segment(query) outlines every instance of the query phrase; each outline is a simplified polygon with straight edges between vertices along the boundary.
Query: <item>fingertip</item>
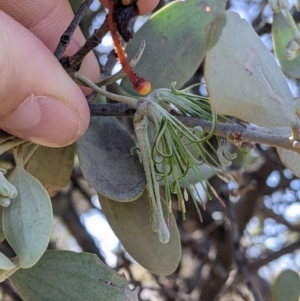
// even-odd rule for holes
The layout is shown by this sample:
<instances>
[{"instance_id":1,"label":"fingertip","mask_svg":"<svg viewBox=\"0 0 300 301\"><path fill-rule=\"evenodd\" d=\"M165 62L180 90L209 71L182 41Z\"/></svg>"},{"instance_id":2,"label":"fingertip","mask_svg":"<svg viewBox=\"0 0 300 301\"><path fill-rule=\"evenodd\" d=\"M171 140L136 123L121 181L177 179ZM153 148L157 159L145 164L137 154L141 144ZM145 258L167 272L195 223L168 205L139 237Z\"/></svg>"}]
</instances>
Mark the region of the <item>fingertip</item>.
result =
<instances>
[{"instance_id":1,"label":"fingertip","mask_svg":"<svg viewBox=\"0 0 300 301\"><path fill-rule=\"evenodd\" d=\"M42 95L32 95L21 104L21 106L2 122L0 122L0 127L4 130L18 137L32 142L38 144L51 147L62 147L71 144L81 137L87 128L89 119L86 108L83 107L84 111L79 111L63 102L50 96Z\"/></svg>"},{"instance_id":2,"label":"fingertip","mask_svg":"<svg viewBox=\"0 0 300 301\"><path fill-rule=\"evenodd\" d=\"M140 15L143 15L149 13L155 9L159 2L159 0L140 0L138 1L139 11Z\"/></svg>"},{"instance_id":3,"label":"fingertip","mask_svg":"<svg viewBox=\"0 0 300 301\"><path fill-rule=\"evenodd\" d=\"M160 0L138 0L137 5L138 3L139 11L140 15L143 15L149 13L153 10L154 10L157 5L158 5L159 1ZM108 1L110 0L100 0L101 3L106 7L108 7Z\"/></svg>"},{"instance_id":4,"label":"fingertip","mask_svg":"<svg viewBox=\"0 0 300 301\"><path fill-rule=\"evenodd\" d=\"M39 4L37 5L36 1L28 0L0 0L0 11L4 12L26 28L31 32L53 53L55 50L63 33L68 27L74 16L69 1L65 0L39 0ZM93 81L98 81L100 77L100 72L99 63L93 52L90 52L84 59L81 65L80 72L81 73ZM79 28L77 28L65 53L66 56L71 56L77 52L84 44L85 40L84 36ZM90 91L92 90L82 87L82 90L86 95L92 92ZM3 22L3 25L7 31L8 25Z\"/></svg>"},{"instance_id":5,"label":"fingertip","mask_svg":"<svg viewBox=\"0 0 300 301\"><path fill-rule=\"evenodd\" d=\"M89 123L89 108L84 95L79 87L68 75L47 47L29 31L0 10L0 38L2 45L0 52L0 128L23 139L47 146L58 147L72 143L84 133ZM31 54L34 48L34 55Z\"/></svg>"}]
</instances>

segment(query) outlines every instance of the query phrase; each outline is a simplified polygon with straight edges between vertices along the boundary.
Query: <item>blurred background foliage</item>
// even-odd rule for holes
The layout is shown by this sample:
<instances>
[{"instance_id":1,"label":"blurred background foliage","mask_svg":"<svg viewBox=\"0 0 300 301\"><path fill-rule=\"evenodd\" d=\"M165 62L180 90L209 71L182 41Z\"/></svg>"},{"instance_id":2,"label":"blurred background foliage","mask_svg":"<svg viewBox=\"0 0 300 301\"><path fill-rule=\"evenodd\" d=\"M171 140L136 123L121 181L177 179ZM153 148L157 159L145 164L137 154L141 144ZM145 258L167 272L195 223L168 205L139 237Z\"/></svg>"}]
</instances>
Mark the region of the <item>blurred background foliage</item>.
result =
<instances>
[{"instance_id":1,"label":"blurred background foliage","mask_svg":"<svg viewBox=\"0 0 300 301\"><path fill-rule=\"evenodd\" d=\"M174 273L168 276L158 276L151 274L132 260L110 229L100 208L96 193L84 179L77 162L68 185L51 198L55 216L51 241L48 249L60 249L96 253L102 261L120 273L124 273L129 281L135 286L141 286L140 300L171 301L254 300L244 281L248 281L240 271L242 266L247 267L250 279L265 301L272 300L272 285L276 276L285 269L300 270L300 201L300 180L284 167L279 159L275 149L260 144L256 148L248 148L247 155L239 153L230 168L243 192L239 197L227 203L226 209L215 199L206 203L206 210L202 211L203 223L201 223L192 202L186 202L187 212L184 222L175 202L173 210L179 229L183 249L180 265ZM237 12L250 23L270 51L273 52L271 36L272 13L266 0L230 0L226 8ZM110 34L106 34L101 44L95 50L104 76L120 68L116 62ZM87 37L105 20L105 9L95 0L81 24L82 30ZM0 300L21 300L10 283L6 281L0 284ZM216 177L209 179L218 194L226 198L228 191L236 188L232 182L229 186ZM201 64L186 86L203 81L203 64ZM299 96L299 80L287 78L295 98ZM14 256L13 251L5 241L0 246L0 251L10 257ZM0 157L1 162L8 168L13 161L11 154L7 153ZM134 26L135 31L150 17L149 15L136 18ZM296 22L300 22L300 13L290 0L292 13ZM237 260L237 239L245 259L242 263ZM69 0L75 12L81 4L81 0ZM130 129L131 120L129 116L118 119ZM205 86L192 92L206 95ZM233 237L233 227L238 228L239 238ZM157 9L171 1L161 0Z\"/></svg>"}]
</instances>

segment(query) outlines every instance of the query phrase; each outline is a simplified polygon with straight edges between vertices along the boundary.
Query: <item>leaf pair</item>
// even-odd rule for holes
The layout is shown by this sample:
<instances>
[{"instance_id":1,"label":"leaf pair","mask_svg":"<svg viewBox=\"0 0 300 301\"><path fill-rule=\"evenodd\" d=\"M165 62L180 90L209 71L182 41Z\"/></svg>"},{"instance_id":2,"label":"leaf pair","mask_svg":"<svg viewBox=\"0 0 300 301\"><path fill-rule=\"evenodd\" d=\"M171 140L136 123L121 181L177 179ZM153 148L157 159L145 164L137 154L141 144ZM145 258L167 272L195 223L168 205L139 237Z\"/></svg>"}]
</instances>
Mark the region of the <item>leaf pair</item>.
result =
<instances>
[{"instance_id":1,"label":"leaf pair","mask_svg":"<svg viewBox=\"0 0 300 301\"><path fill-rule=\"evenodd\" d=\"M209 36L208 46L205 63L205 77L211 103L214 109L220 114L234 116L240 119L265 127L282 127L286 126L298 131L299 125L293 102L293 97L287 84L285 77L267 48L263 44L259 37L247 21L240 18L240 16L236 13L228 11L217 18L212 27Z\"/></svg>"},{"instance_id":2,"label":"leaf pair","mask_svg":"<svg viewBox=\"0 0 300 301\"><path fill-rule=\"evenodd\" d=\"M77 143L77 149L81 167L85 177L90 184L98 191L100 203L108 221L115 233L131 256L146 268L155 273L160 274L168 274L174 271L179 261L181 249L178 231L173 217L171 217L173 226L170 229L171 233L171 237L170 241L167 245L163 245L158 242L156 234L151 231L150 220L150 209L149 200L146 192L143 193L145 186L145 175L137 154L131 155L130 151L135 146L135 142L128 132L121 126L115 118L109 117L93 117L87 132ZM165 257L169 257L168 261L164 260ZM165 217L169 216L165 210Z\"/></svg>"},{"instance_id":3,"label":"leaf pair","mask_svg":"<svg viewBox=\"0 0 300 301\"><path fill-rule=\"evenodd\" d=\"M20 269L9 278L13 283L17 290L24 299L29 301L64 301L68 300L77 301L105 301L109 300L122 301L137 301L137 295L138 289L130 290L125 277L118 274L103 264L95 255L84 253L77 253L69 251L47 251L35 266L29 269Z\"/></svg>"},{"instance_id":4,"label":"leaf pair","mask_svg":"<svg viewBox=\"0 0 300 301\"><path fill-rule=\"evenodd\" d=\"M18 194L12 201L10 206L4 208L2 216L3 232L8 242L12 246L18 257L18 263L21 268L28 268L34 265L43 254L47 247L49 242L52 229L52 205L48 194L44 188L33 176L26 172L23 166L23 158L22 147L18 151L14 150L16 162L16 174L12 184L16 187Z\"/></svg>"}]
</instances>

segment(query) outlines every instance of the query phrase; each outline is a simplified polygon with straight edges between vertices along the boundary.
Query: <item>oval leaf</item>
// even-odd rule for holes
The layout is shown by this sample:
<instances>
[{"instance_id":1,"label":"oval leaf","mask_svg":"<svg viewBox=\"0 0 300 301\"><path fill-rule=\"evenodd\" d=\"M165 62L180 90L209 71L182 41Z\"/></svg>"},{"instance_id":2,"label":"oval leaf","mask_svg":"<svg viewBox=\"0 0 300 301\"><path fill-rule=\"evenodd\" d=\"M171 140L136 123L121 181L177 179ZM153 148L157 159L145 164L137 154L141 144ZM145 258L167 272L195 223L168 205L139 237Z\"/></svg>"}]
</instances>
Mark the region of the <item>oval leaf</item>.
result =
<instances>
[{"instance_id":1,"label":"oval leaf","mask_svg":"<svg viewBox=\"0 0 300 301\"><path fill-rule=\"evenodd\" d=\"M245 20L241 19L237 13L228 11L217 18L212 27L209 37L208 49L205 62L205 78L212 106L220 114L234 116L238 118L261 126L270 127L277 127L286 126L294 128L298 128L298 119L296 115L293 103L293 98L286 81L285 77L267 48L264 45L249 23Z\"/></svg>"},{"instance_id":2,"label":"oval leaf","mask_svg":"<svg viewBox=\"0 0 300 301\"><path fill-rule=\"evenodd\" d=\"M4 233L3 230L3 225L2 227L3 223L2 221L3 211L4 207L0 206L0 242L4 241L5 239Z\"/></svg>"},{"instance_id":3,"label":"oval leaf","mask_svg":"<svg viewBox=\"0 0 300 301\"><path fill-rule=\"evenodd\" d=\"M293 151L288 150L279 148L276 148L278 154L282 163L289 169L290 169L292 173L296 176L300 178L300 154Z\"/></svg>"},{"instance_id":4,"label":"oval leaf","mask_svg":"<svg viewBox=\"0 0 300 301\"><path fill-rule=\"evenodd\" d=\"M18 194L16 198L12 201L10 206L3 209L2 222L3 220L3 231L7 240L18 256L21 268L29 268L35 264L43 254L47 247L49 242L52 228L52 206L49 196L44 188L35 178L25 171L22 166L17 166L17 170L15 178L12 184L17 188Z\"/></svg>"},{"instance_id":5,"label":"oval leaf","mask_svg":"<svg viewBox=\"0 0 300 301\"><path fill-rule=\"evenodd\" d=\"M0 270L12 270L16 268L16 267L12 261L6 256L1 252L0 253Z\"/></svg>"},{"instance_id":6,"label":"oval leaf","mask_svg":"<svg viewBox=\"0 0 300 301\"><path fill-rule=\"evenodd\" d=\"M69 146L61 148L52 148L41 146L39 147L30 160L26 168L29 173L39 180L40 183L45 187L48 192L50 196L54 196L59 190L67 185L70 179L72 170L74 164L75 146L74 144Z\"/></svg>"},{"instance_id":7,"label":"oval leaf","mask_svg":"<svg viewBox=\"0 0 300 301\"><path fill-rule=\"evenodd\" d=\"M145 191L141 197L135 201L128 203L121 203L110 200L100 195L99 196L101 207L106 216L107 220L114 232L121 242L126 250L138 263L151 272L160 275L166 275L172 273L177 268L181 255L181 245L180 238L174 217L170 216L170 223L172 226L170 230L170 241L166 244L160 243L156 233L151 230L150 217L150 206L147 192ZM166 206L164 206L165 212L167 212Z\"/></svg>"},{"instance_id":8,"label":"oval leaf","mask_svg":"<svg viewBox=\"0 0 300 301\"><path fill-rule=\"evenodd\" d=\"M276 148L278 154L281 161L287 168L291 170L292 173L296 176L300 178L300 154L296 152L280 148ZM289 137L292 135L291 129L289 128L274 128L275 131L271 134L275 135ZM294 150L298 151L297 149Z\"/></svg>"},{"instance_id":9,"label":"oval leaf","mask_svg":"<svg viewBox=\"0 0 300 301\"><path fill-rule=\"evenodd\" d=\"M288 76L295 78L300 78L300 56L298 56L293 60L287 60L285 55L287 46L289 42L293 39L293 35L292 30L287 19L283 13L280 12L276 14L273 14L272 33L272 38L274 47L274 51L277 58L284 73Z\"/></svg>"},{"instance_id":10,"label":"oval leaf","mask_svg":"<svg viewBox=\"0 0 300 301\"><path fill-rule=\"evenodd\" d=\"M187 1L175 1L164 7L151 17L134 36L133 40L129 42L126 48L129 58L133 57L138 50L144 38L147 44L144 52L142 58L135 69L138 74L145 77L151 83L152 89L163 88L169 87L172 82L177 82L177 86L181 87L195 72L204 58L205 53L207 36L211 24L217 16L225 10L226 0L207 0L205 1L193 0ZM132 94L137 94L131 87L129 81L126 77L122 82L123 89Z\"/></svg>"},{"instance_id":11,"label":"oval leaf","mask_svg":"<svg viewBox=\"0 0 300 301\"><path fill-rule=\"evenodd\" d=\"M137 293L138 289L130 290L127 282L124 276L121 276L106 266L94 255L86 253L77 253L69 251L47 251L35 266L29 269L20 269L9 278L13 283L19 293L25 301L64 301L68 300L77 301L106 301L110 300L119 301L137 301Z\"/></svg>"},{"instance_id":12,"label":"oval leaf","mask_svg":"<svg viewBox=\"0 0 300 301\"><path fill-rule=\"evenodd\" d=\"M275 301L298 301L300 293L300 282L299 275L294 271L290 270L286 270L279 274L274 283L272 290L272 300Z\"/></svg>"},{"instance_id":13,"label":"oval leaf","mask_svg":"<svg viewBox=\"0 0 300 301\"><path fill-rule=\"evenodd\" d=\"M92 117L88 130L82 138L77 141L77 149L81 168L85 178L94 189L100 193L114 200L124 202L132 201L142 194L145 186L145 177L142 165L139 160L137 154L131 156L130 152L131 148L136 147L135 142L131 136L121 125L115 118L109 117Z\"/></svg>"},{"instance_id":14,"label":"oval leaf","mask_svg":"<svg viewBox=\"0 0 300 301\"><path fill-rule=\"evenodd\" d=\"M1 253L3 255L0 255L6 257L6 259L3 258L3 261L7 261L8 260L10 261L6 263L3 262L3 265L5 265L7 269L0 269L0 283L6 280L7 279L17 271L20 267L18 260L15 256L14 261L15 262L11 262L6 256Z\"/></svg>"}]
</instances>

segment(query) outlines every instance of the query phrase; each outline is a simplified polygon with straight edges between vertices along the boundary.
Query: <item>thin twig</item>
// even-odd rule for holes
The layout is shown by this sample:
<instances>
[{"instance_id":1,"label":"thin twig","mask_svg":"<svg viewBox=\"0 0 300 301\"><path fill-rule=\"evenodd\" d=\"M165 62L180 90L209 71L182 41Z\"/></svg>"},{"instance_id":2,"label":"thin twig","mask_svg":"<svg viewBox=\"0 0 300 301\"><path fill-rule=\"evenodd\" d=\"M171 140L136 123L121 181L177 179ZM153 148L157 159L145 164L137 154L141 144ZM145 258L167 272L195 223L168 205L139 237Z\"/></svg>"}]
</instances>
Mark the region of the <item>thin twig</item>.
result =
<instances>
[{"instance_id":1,"label":"thin twig","mask_svg":"<svg viewBox=\"0 0 300 301\"><path fill-rule=\"evenodd\" d=\"M202 261L209 266L211 270L213 270L215 274L219 275L222 279L227 279L228 275L228 273L224 266L217 260L216 259L212 259L208 256L208 252L201 242L201 240L196 240L189 234L183 231L180 231L180 236L184 246L188 245L191 249L194 254Z\"/></svg>"},{"instance_id":2,"label":"thin twig","mask_svg":"<svg viewBox=\"0 0 300 301\"><path fill-rule=\"evenodd\" d=\"M297 241L285 247L282 247L279 251L263 254L267 256L264 258L262 258L252 262L251 263L249 267L251 272L257 272L257 271L260 267L264 266L277 259L284 255L291 253L295 251L300 248L300 240Z\"/></svg>"},{"instance_id":3,"label":"thin twig","mask_svg":"<svg viewBox=\"0 0 300 301\"><path fill-rule=\"evenodd\" d=\"M228 204L227 208L228 208L229 219L231 220L231 226L232 238L235 255L235 259L236 263L240 270L243 276L246 285L249 290L253 295L255 301L263 301L260 295L253 285L248 270L247 265L245 261L245 258L240 248L240 236L238 232L238 226L237 222L236 213L231 202L229 201L226 203Z\"/></svg>"},{"instance_id":4,"label":"thin twig","mask_svg":"<svg viewBox=\"0 0 300 301\"><path fill-rule=\"evenodd\" d=\"M79 71L82 62L86 55L101 43L102 39L106 34L108 31L107 22L105 19L105 22L101 25L99 29L95 30L91 37L87 39L85 43L75 54L71 56L61 57L59 61L67 73L73 78L74 73L78 71Z\"/></svg>"},{"instance_id":5,"label":"thin twig","mask_svg":"<svg viewBox=\"0 0 300 301\"><path fill-rule=\"evenodd\" d=\"M268 208L264 205L263 205L259 208L261 212L262 212L268 217L274 219L277 223L285 225L289 230L299 232L300 230L300 226L297 224L292 224L287 221L282 214L278 214L273 211L273 210Z\"/></svg>"},{"instance_id":6,"label":"thin twig","mask_svg":"<svg viewBox=\"0 0 300 301\"><path fill-rule=\"evenodd\" d=\"M215 135L233 140L233 142L237 142L240 144L244 142L249 142L268 145L272 147L276 147L288 150L293 151L300 154L300 149L293 147L293 141L287 137L258 131L248 127L244 125L237 124L223 123L218 123L215 131ZM135 112L135 109L127 105L123 104L90 104L91 116L133 116ZM188 127L193 128L196 126L202 127L203 131L209 133L213 125L210 121L194 118L177 114L174 112L169 112L185 125ZM239 141L235 141L236 137L238 137Z\"/></svg>"},{"instance_id":7,"label":"thin twig","mask_svg":"<svg viewBox=\"0 0 300 301\"><path fill-rule=\"evenodd\" d=\"M73 77L76 82L80 84L81 83L82 83L93 89L96 92L112 100L116 101L121 102L135 108L137 107L137 102L138 100L132 97L128 97L108 92L105 90L97 86L90 80L84 76L76 72Z\"/></svg>"},{"instance_id":8,"label":"thin twig","mask_svg":"<svg viewBox=\"0 0 300 301\"><path fill-rule=\"evenodd\" d=\"M85 0L80 7L76 13L72 21L66 30L61 37L60 41L54 53L55 57L59 60L63 57L65 51L69 44L76 29L83 17L86 12L89 8L93 0Z\"/></svg>"},{"instance_id":9,"label":"thin twig","mask_svg":"<svg viewBox=\"0 0 300 301\"><path fill-rule=\"evenodd\" d=\"M237 275L237 269L235 268L229 272L228 277L225 283L222 288L219 292L214 299L215 300L219 300L228 292L230 288L232 288L234 282Z\"/></svg>"},{"instance_id":10,"label":"thin twig","mask_svg":"<svg viewBox=\"0 0 300 301\"><path fill-rule=\"evenodd\" d=\"M91 115L92 116L133 116L136 111L137 110L128 105L120 103L115 103L117 104L89 104Z\"/></svg>"},{"instance_id":11,"label":"thin twig","mask_svg":"<svg viewBox=\"0 0 300 301\"><path fill-rule=\"evenodd\" d=\"M111 50L107 56L107 60L105 64L101 69L101 75L100 80L103 81L107 80L105 79L111 76L112 72L113 69L116 64L117 60L117 57L115 51L113 50L115 49ZM97 85L99 85L100 86L98 81ZM102 85L105 85L105 81L104 84Z\"/></svg>"}]
</instances>

